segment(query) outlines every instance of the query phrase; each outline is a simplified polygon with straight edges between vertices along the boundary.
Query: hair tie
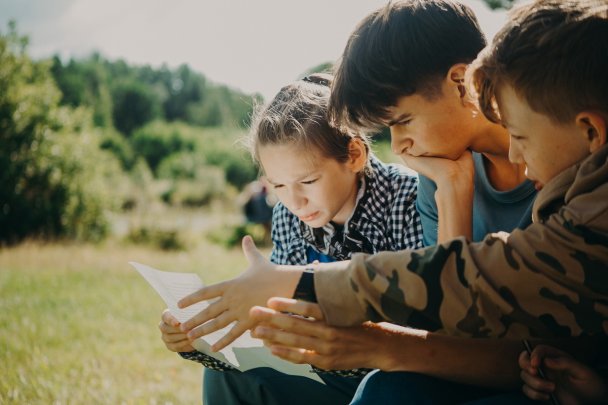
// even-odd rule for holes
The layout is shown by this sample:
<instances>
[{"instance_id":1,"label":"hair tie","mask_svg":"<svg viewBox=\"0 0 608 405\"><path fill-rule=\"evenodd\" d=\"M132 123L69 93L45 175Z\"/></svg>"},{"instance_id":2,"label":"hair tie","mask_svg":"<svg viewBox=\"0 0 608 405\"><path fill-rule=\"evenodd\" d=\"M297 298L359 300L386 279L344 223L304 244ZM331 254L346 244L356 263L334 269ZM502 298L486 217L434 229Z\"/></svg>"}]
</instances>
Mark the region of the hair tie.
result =
<instances>
[{"instance_id":1,"label":"hair tie","mask_svg":"<svg viewBox=\"0 0 608 405\"><path fill-rule=\"evenodd\" d=\"M329 87L330 83L329 80L316 75L308 75L301 79L306 82L315 84Z\"/></svg>"}]
</instances>

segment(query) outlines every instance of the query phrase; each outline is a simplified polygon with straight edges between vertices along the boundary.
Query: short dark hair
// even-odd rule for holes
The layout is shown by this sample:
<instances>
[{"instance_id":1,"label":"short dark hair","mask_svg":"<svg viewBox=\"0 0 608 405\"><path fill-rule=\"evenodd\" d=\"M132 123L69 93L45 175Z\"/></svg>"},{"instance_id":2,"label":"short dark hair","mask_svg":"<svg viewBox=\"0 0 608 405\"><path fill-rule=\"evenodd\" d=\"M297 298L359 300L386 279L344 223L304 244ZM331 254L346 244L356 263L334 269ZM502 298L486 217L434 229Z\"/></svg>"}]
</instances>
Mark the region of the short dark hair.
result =
<instances>
[{"instance_id":1,"label":"short dark hair","mask_svg":"<svg viewBox=\"0 0 608 405\"><path fill-rule=\"evenodd\" d=\"M485 37L472 10L465 5L448 0L407 0L392 2L368 15L356 28L350 37L336 68L329 108L330 118L336 124L349 124L358 127L379 127L388 119L388 108L397 104L398 98L418 93L431 100L441 93L441 80L453 65L460 63L470 63L484 47L486 43Z\"/></svg>"},{"instance_id":2,"label":"short dark hair","mask_svg":"<svg viewBox=\"0 0 608 405\"><path fill-rule=\"evenodd\" d=\"M564 123L572 120L581 111L594 110L606 116L608 112L608 2L604 0L540 0L515 9L508 22L495 37L492 44L483 51L472 65L468 79L478 99L480 109L488 119L494 122L501 122L496 103L496 92L504 83L512 86L516 93L535 111L547 116L556 123Z\"/></svg>"}]
</instances>

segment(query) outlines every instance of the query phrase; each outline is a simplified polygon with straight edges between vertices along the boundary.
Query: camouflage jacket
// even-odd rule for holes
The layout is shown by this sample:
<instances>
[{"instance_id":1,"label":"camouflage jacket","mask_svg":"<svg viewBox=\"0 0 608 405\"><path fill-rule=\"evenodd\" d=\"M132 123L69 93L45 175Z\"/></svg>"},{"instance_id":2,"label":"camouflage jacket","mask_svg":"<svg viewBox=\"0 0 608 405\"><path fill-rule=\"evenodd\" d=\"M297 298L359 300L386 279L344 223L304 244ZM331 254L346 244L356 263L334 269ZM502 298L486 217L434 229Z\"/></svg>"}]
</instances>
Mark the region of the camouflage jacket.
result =
<instances>
[{"instance_id":1,"label":"camouflage jacket","mask_svg":"<svg viewBox=\"0 0 608 405\"><path fill-rule=\"evenodd\" d=\"M533 210L533 224L524 230L488 235L482 242L472 243L462 238L424 249L354 256L347 268L340 269L338 264L328 265L315 272L315 288L318 299L328 323L341 326L354 325L366 320L386 320L406 326L414 313L441 325L443 332L451 335L475 337L508 337L512 338L576 336L586 334L608 334L608 144L583 161L556 176L538 194Z\"/></svg>"}]
</instances>

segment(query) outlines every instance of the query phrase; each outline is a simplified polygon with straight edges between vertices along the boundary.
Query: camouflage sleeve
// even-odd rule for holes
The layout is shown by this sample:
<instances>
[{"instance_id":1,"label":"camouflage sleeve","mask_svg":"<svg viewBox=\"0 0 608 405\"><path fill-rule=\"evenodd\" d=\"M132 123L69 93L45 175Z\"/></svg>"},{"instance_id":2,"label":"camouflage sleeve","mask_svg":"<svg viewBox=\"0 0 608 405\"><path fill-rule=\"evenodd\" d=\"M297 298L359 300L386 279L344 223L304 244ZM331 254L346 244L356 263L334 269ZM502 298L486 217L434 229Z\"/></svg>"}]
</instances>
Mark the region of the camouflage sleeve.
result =
<instances>
[{"instance_id":1,"label":"camouflage sleeve","mask_svg":"<svg viewBox=\"0 0 608 405\"><path fill-rule=\"evenodd\" d=\"M366 320L385 320L405 326L414 311L440 324L449 335L477 337L549 337L574 336L582 334L605 334L608 328L608 236L594 231L584 223L577 225L566 216L554 214L541 224L536 223L524 230L516 230L510 235L504 233L488 235L481 243L469 243L463 238L453 240L440 245L417 250L394 252L383 252L372 256L359 254L354 257L346 269L326 267L315 273L315 286L318 299L328 323L343 326L357 324Z\"/></svg>"}]
</instances>

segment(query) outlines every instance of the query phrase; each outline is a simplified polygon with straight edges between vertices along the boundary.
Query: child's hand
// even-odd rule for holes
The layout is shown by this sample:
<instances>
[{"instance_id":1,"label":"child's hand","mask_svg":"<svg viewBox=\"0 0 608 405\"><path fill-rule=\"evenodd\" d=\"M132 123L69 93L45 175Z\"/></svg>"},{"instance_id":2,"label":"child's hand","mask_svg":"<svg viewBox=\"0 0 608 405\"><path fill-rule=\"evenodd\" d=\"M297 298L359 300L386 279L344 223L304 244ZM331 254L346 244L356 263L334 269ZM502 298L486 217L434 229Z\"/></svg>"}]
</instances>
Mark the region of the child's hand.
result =
<instances>
[{"instance_id":1,"label":"child's hand","mask_svg":"<svg viewBox=\"0 0 608 405\"><path fill-rule=\"evenodd\" d=\"M443 185L449 185L457 181L461 185L473 184L474 168L474 164L471 152L467 149L458 159L454 160L439 157L423 156L412 156L404 153L400 155L405 164L413 170L429 178L435 182L439 188Z\"/></svg>"},{"instance_id":2,"label":"child's hand","mask_svg":"<svg viewBox=\"0 0 608 405\"><path fill-rule=\"evenodd\" d=\"M258 325L252 332L253 336L264 340L265 345L269 347L274 355L297 364L311 364L324 370L343 370L357 368L386 368L385 357L393 357L393 351L387 356L383 356L384 348L390 346L385 344L392 334L390 330L381 324L368 323L353 327L329 327L323 320L323 316L319 305L303 301L280 298L273 298L268 301L268 307L255 307L251 309L251 316ZM396 337L402 332L393 334Z\"/></svg>"},{"instance_id":3,"label":"child's hand","mask_svg":"<svg viewBox=\"0 0 608 405\"><path fill-rule=\"evenodd\" d=\"M179 327L180 323L169 311L168 309L165 309L161 317L161 321L158 326L161 332L161 338L169 350L175 352L190 352L196 350L191 345L185 333L181 331Z\"/></svg>"},{"instance_id":4,"label":"child's hand","mask_svg":"<svg viewBox=\"0 0 608 405\"><path fill-rule=\"evenodd\" d=\"M438 215L437 243L441 243L463 235L470 240L473 236L472 222L474 191L474 162L471 152L467 150L458 159L452 160L446 158L423 156L410 156L405 153L401 155L404 163L414 170L434 181L437 188L434 196Z\"/></svg>"},{"instance_id":5,"label":"child's hand","mask_svg":"<svg viewBox=\"0 0 608 405\"><path fill-rule=\"evenodd\" d=\"M537 345L529 356L524 350L519 357L519 363L521 370L521 377L524 382L523 391L529 398L536 400L548 400L552 392L562 404L573 404L592 403L606 401L608 392L605 382L594 370L576 360L566 353L553 347L544 345ZM538 370L541 364L547 379L540 378Z\"/></svg>"},{"instance_id":6,"label":"child's hand","mask_svg":"<svg viewBox=\"0 0 608 405\"><path fill-rule=\"evenodd\" d=\"M218 351L225 347L253 326L253 322L249 318L249 309L256 305L264 305L270 297L277 296L291 297L302 272L303 268L296 271L279 270L277 266L268 261L256 248L250 236L245 236L242 242L243 251L249 263L248 269L237 278L203 288L179 301L178 305L182 308L204 300L219 298L205 309L181 325L181 330L186 333L191 341L199 337L221 329L236 321L231 330L212 346L212 350Z\"/></svg>"}]
</instances>

